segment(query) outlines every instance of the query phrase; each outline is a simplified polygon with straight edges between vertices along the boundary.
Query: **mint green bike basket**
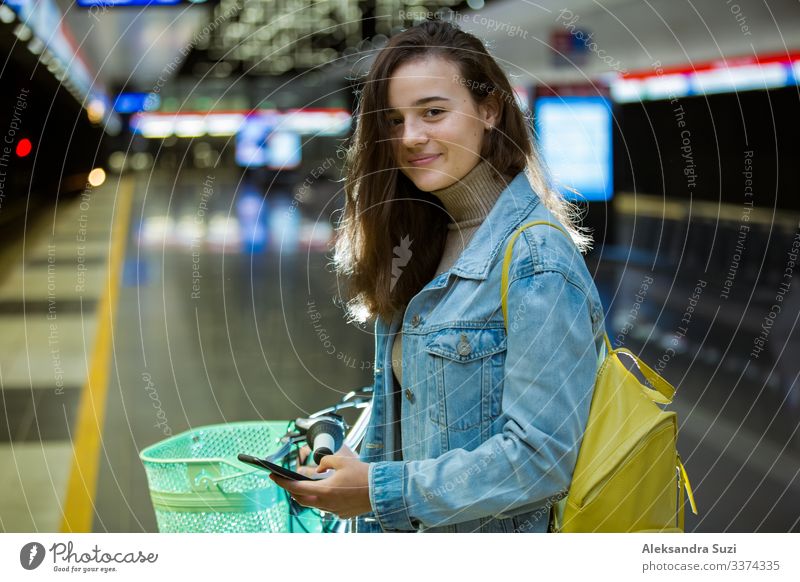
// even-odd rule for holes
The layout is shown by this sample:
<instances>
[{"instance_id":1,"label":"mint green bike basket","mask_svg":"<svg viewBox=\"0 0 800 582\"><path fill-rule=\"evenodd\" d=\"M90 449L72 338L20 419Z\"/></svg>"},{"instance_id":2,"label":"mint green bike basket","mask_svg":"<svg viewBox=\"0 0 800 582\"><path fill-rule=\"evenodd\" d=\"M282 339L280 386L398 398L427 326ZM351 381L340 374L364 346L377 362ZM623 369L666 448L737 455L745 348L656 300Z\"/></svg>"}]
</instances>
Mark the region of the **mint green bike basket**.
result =
<instances>
[{"instance_id":1,"label":"mint green bike basket","mask_svg":"<svg viewBox=\"0 0 800 582\"><path fill-rule=\"evenodd\" d=\"M292 425L289 421L253 421L204 426L189 430L159 442L141 451L140 456L146 472L159 531L168 533L189 532L222 533L280 532L299 531L321 531L319 520L307 515L298 528L298 516L290 518L288 494L270 480L266 471L238 461L237 454L242 453L264 458L281 447L280 439Z\"/></svg>"}]
</instances>

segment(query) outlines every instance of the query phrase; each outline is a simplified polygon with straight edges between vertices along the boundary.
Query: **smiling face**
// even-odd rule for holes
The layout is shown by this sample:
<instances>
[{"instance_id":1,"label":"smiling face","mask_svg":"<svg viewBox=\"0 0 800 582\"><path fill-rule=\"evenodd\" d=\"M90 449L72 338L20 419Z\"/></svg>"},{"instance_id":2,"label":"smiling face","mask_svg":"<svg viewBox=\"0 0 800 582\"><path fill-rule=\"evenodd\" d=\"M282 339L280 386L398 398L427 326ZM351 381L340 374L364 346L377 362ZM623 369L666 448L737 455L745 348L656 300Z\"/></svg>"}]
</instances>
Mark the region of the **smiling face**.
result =
<instances>
[{"instance_id":1,"label":"smiling face","mask_svg":"<svg viewBox=\"0 0 800 582\"><path fill-rule=\"evenodd\" d=\"M457 65L441 57L430 57L401 64L389 80L387 117L391 128L391 140L395 161L398 167L420 190L428 192L445 188L462 179L480 160L480 152L485 134L496 124L497 110L492 99L486 99L484 104L476 105L467 86L471 81L463 79Z\"/></svg>"}]
</instances>

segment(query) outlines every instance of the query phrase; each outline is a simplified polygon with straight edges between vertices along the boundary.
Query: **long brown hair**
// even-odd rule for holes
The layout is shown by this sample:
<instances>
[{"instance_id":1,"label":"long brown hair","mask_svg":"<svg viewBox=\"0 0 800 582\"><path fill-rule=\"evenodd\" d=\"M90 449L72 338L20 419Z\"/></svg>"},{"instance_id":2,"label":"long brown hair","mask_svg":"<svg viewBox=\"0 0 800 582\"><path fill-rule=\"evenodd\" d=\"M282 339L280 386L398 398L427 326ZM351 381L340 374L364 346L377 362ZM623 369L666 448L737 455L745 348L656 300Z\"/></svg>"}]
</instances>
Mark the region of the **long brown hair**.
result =
<instances>
[{"instance_id":1,"label":"long brown hair","mask_svg":"<svg viewBox=\"0 0 800 582\"><path fill-rule=\"evenodd\" d=\"M551 186L537 154L530 122L519 108L507 76L477 37L444 20L428 19L395 35L377 55L358 93L355 130L345 155L345 207L336 230L334 261L337 273L348 279L347 302L348 321L364 322L378 315L389 322L398 310L404 310L409 301L435 274L446 241L448 217L441 203L434 195L420 190L397 168L392 148L388 118L388 84L395 70L406 62L433 56L445 58L456 65L476 106L489 98L498 98L499 113L497 125L484 138L480 154L493 170L508 180L524 169L533 189L569 232L580 249L586 252L592 240L576 223L577 208L568 202Z\"/></svg>"}]
</instances>

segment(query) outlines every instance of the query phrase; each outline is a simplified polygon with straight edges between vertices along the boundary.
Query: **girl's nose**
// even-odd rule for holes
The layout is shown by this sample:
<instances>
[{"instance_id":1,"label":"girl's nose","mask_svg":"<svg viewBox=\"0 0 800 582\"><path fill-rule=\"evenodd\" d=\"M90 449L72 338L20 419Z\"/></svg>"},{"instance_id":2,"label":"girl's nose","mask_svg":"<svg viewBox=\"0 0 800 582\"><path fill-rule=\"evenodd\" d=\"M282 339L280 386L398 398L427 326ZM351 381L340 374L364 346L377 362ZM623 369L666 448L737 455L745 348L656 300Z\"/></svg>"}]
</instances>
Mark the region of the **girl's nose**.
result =
<instances>
[{"instance_id":1,"label":"girl's nose","mask_svg":"<svg viewBox=\"0 0 800 582\"><path fill-rule=\"evenodd\" d=\"M402 142L403 146L411 148L427 142L429 138L428 137L424 127L420 124L415 123L407 119L403 127Z\"/></svg>"}]
</instances>

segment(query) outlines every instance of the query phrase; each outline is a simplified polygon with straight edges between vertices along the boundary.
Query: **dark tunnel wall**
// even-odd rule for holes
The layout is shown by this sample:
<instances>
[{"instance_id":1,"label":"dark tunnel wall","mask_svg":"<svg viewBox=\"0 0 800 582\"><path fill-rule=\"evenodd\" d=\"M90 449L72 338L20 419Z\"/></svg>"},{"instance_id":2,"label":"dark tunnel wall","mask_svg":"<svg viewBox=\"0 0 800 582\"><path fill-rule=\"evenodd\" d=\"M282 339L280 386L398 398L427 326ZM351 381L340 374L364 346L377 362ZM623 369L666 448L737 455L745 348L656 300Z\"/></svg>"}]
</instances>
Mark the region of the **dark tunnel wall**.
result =
<instances>
[{"instance_id":1,"label":"dark tunnel wall","mask_svg":"<svg viewBox=\"0 0 800 582\"><path fill-rule=\"evenodd\" d=\"M90 170L104 159L101 150L102 129L90 123L86 111L60 83L12 33L9 25L0 23L0 53L7 56L0 72L0 170L0 188L0 223L7 222L24 213L27 208L55 198L59 195L75 194L83 189ZM23 157L17 155L17 145L24 137L31 141L31 152Z\"/></svg>"}]
</instances>

